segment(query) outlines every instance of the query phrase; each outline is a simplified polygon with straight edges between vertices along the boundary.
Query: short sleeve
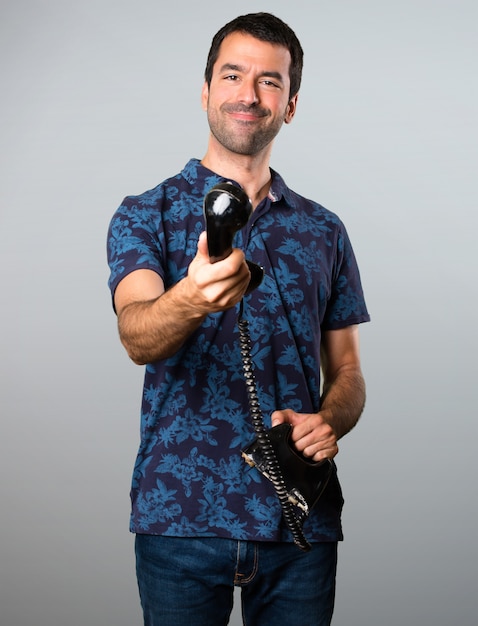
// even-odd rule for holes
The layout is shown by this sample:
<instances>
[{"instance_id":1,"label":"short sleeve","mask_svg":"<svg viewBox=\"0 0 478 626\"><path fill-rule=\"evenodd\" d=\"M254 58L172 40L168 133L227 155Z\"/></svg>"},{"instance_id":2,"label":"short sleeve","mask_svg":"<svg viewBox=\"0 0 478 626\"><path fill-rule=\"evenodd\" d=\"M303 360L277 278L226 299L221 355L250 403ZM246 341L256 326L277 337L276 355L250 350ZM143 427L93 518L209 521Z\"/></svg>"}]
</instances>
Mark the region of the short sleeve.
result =
<instances>
[{"instance_id":1,"label":"short sleeve","mask_svg":"<svg viewBox=\"0 0 478 626\"><path fill-rule=\"evenodd\" d=\"M370 317L365 302L358 265L345 226L341 222L337 233L336 248L336 256L333 277L331 296L328 303L322 326L323 330L331 330L343 328L347 326L370 321Z\"/></svg>"},{"instance_id":2,"label":"short sleeve","mask_svg":"<svg viewBox=\"0 0 478 626\"><path fill-rule=\"evenodd\" d=\"M162 228L161 211L158 206L143 206L139 198L135 197L127 197L112 217L108 230L107 241L107 256L110 273L108 284L113 296L119 282L131 272L140 269L150 269L156 272L164 279L163 246L164 237Z\"/></svg>"}]
</instances>

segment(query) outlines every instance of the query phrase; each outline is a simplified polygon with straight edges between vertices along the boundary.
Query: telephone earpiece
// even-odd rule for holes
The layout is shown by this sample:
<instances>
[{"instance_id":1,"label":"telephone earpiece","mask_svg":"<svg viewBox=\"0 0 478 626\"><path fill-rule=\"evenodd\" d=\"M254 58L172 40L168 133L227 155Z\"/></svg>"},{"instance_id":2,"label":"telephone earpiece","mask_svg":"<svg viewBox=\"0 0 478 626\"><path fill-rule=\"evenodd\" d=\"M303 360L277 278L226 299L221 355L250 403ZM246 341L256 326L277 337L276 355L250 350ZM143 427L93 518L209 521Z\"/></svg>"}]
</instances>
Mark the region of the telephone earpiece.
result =
<instances>
[{"instance_id":1,"label":"telephone earpiece","mask_svg":"<svg viewBox=\"0 0 478 626\"><path fill-rule=\"evenodd\" d=\"M252 205L247 195L243 190L232 183L227 182L217 184L208 191L204 198L203 206L205 215L209 257L212 263L225 259L232 251L232 244L235 233L246 225L252 213ZM263 268L252 262L246 261L252 275L246 295L255 289L262 281L264 273Z\"/></svg>"}]
</instances>

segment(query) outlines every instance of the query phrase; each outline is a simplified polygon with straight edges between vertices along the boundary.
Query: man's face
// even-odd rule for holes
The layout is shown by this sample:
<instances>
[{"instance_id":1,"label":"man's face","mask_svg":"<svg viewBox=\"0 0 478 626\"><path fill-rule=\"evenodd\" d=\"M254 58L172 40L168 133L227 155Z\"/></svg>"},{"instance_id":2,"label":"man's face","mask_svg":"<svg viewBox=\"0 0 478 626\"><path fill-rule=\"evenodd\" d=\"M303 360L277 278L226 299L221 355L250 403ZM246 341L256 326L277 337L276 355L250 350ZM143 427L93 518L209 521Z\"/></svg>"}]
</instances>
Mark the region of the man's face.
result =
<instances>
[{"instance_id":1,"label":"man's face","mask_svg":"<svg viewBox=\"0 0 478 626\"><path fill-rule=\"evenodd\" d=\"M221 44L219 55L213 68L211 85L204 84L202 95L203 108L207 111L209 125L213 137L226 149L237 154L253 156L257 154L272 142L283 124L291 121L295 112L297 96L289 100L290 81L289 76L290 54L287 48L261 41L249 35L237 32L227 36Z\"/></svg>"}]
</instances>

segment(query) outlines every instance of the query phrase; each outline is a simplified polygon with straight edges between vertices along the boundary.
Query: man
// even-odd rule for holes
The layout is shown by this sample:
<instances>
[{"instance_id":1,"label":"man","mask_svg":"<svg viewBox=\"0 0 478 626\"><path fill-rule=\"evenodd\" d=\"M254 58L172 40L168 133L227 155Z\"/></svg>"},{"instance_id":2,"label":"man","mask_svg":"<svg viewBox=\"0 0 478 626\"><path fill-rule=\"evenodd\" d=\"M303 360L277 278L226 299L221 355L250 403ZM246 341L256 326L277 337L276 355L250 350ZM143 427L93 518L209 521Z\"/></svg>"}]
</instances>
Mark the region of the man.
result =
<instances>
[{"instance_id":1,"label":"man","mask_svg":"<svg viewBox=\"0 0 478 626\"><path fill-rule=\"evenodd\" d=\"M237 326L240 301L249 324L258 395L266 424L291 423L293 446L312 461L331 459L338 453L338 440L354 427L364 407L365 389L360 366L357 324L369 320L353 252L343 224L333 213L291 191L269 164L273 142L283 123L289 124L295 116L302 69L302 48L291 28L269 13L241 16L223 27L214 37L207 62L202 98L210 129L207 151L201 162L192 158L181 173L140 196L126 198L112 219L108 239L110 280L121 340L134 363L146 365L141 418L141 442L133 478L131 529L136 535L137 576L146 625L227 625L231 610L234 585L241 585L244 623L265 626L278 623L316 625L330 624L334 601L337 542L342 539L340 517L343 500L335 472L303 527L312 548L309 552L298 550L283 520L281 508L271 483L241 459L241 451L254 437L242 369ZM209 260L203 212L203 198L214 185L230 181L245 190L254 210L248 224L237 233L231 255L214 264ZM245 257L264 267L264 280L258 288L246 295L250 274Z\"/></svg>"}]
</instances>

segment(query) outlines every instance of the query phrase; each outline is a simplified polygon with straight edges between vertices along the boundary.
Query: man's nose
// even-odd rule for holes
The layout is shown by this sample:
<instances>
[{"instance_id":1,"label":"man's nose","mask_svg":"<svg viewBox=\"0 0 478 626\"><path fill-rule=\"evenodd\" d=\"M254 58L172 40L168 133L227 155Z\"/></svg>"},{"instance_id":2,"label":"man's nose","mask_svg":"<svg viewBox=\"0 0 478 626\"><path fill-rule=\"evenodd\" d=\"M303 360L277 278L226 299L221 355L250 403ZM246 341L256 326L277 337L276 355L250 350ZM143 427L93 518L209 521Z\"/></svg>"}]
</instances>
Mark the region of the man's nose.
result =
<instances>
[{"instance_id":1,"label":"man's nose","mask_svg":"<svg viewBox=\"0 0 478 626\"><path fill-rule=\"evenodd\" d=\"M244 80L241 85L239 96L239 100L244 103L250 106L259 102L259 99L256 82L252 80Z\"/></svg>"}]
</instances>

